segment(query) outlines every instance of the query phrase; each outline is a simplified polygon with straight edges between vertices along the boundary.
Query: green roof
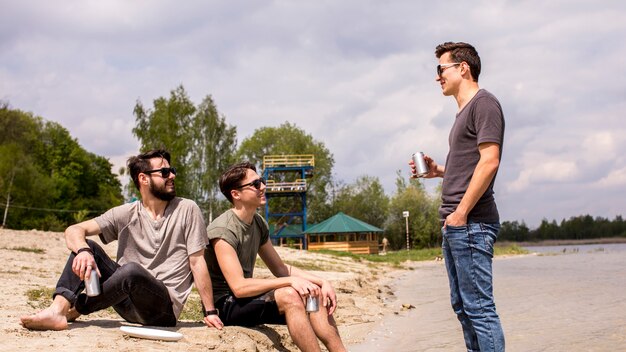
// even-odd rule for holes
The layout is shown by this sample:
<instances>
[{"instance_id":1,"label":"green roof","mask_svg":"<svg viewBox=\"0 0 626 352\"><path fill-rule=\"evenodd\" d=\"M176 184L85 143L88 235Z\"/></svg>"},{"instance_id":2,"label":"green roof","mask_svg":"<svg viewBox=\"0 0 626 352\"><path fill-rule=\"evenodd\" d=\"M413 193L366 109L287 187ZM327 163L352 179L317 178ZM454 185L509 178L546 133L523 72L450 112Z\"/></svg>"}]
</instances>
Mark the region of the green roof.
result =
<instances>
[{"instance_id":1,"label":"green roof","mask_svg":"<svg viewBox=\"0 0 626 352\"><path fill-rule=\"evenodd\" d=\"M322 222L312 226L303 232L309 234L343 233L360 233L383 232L383 230L374 226L340 212L332 217Z\"/></svg>"}]
</instances>

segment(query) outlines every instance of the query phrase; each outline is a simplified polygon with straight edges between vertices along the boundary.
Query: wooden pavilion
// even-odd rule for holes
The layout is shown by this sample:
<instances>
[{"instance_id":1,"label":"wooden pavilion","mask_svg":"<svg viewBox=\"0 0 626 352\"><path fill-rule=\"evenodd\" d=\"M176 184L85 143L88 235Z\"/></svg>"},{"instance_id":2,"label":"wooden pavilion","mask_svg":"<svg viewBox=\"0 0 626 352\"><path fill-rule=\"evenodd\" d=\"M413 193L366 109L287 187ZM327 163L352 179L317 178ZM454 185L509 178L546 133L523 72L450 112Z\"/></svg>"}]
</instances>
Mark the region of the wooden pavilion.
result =
<instances>
[{"instance_id":1,"label":"wooden pavilion","mask_svg":"<svg viewBox=\"0 0 626 352\"><path fill-rule=\"evenodd\" d=\"M303 231L306 237L306 241L308 245L308 250L317 250L324 249L350 252L360 254L377 254L379 246L378 241L378 236L383 230L340 212L334 216Z\"/></svg>"}]
</instances>

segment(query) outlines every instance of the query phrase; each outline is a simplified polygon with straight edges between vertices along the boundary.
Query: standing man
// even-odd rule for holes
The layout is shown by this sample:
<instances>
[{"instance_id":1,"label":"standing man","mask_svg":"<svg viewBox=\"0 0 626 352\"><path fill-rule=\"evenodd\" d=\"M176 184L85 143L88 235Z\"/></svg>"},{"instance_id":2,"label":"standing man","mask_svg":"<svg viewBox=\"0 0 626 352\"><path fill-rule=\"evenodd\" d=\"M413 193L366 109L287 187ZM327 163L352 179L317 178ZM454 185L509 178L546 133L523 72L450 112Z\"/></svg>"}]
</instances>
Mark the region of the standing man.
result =
<instances>
[{"instance_id":1,"label":"standing man","mask_svg":"<svg viewBox=\"0 0 626 352\"><path fill-rule=\"evenodd\" d=\"M211 284L203 254L208 241L204 222L199 207L192 201L176 197L174 182L176 171L170 164L170 154L163 150L155 150L129 158L128 162L131 177L141 196L141 200L115 207L98 217L68 227L65 233L66 245L72 252L57 284L51 306L33 315L21 317L21 324L28 329L39 330L63 330L68 328L68 321L72 321L82 314L88 314L112 306L121 317L130 322L144 325L175 326L184 304L190 293L194 280L204 306L213 307ZM83 280L88 280L92 274L92 268L96 270L102 284L100 296L89 297L82 292L85 286ZM99 235L104 244L118 239L117 262L111 260L100 246L85 236ZM206 325L222 329L222 323L216 315L210 315L204 319Z\"/></svg>"},{"instance_id":2,"label":"standing man","mask_svg":"<svg viewBox=\"0 0 626 352\"><path fill-rule=\"evenodd\" d=\"M329 282L300 269L284 263L270 242L268 224L257 212L257 208L265 204L265 180L257 175L255 166L249 163L240 163L232 166L221 175L219 182L221 192L234 206L214 220L208 227L208 235L210 243L205 255L212 280L216 311L207 311L207 315L217 313L225 325L253 326L261 324L286 324L294 343L303 351L321 351L317 339L321 340L329 351L346 351L332 315L337 306L336 293ZM253 274L257 253L276 278L267 279L253 278ZM306 314L304 299L310 295L318 298L319 311Z\"/></svg>"},{"instance_id":3,"label":"standing man","mask_svg":"<svg viewBox=\"0 0 626 352\"><path fill-rule=\"evenodd\" d=\"M442 192L442 204L440 210L443 239L442 248L449 280L452 307L462 325L467 351L505 351L504 336L493 298L492 269L493 247L500 227L499 216L493 194L493 187L501 158L505 124L502 109L497 99L490 92L479 88L478 79L481 69L481 63L477 52L471 44L447 42L437 46L435 53L439 61L436 80L440 83L444 95L454 97L458 106L456 117L449 136L449 151L445 165L439 165L432 158L424 156L430 170L426 178L443 177ZM415 166L411 160L412 171L415 175Z\"/></svg>"}]
</instances>

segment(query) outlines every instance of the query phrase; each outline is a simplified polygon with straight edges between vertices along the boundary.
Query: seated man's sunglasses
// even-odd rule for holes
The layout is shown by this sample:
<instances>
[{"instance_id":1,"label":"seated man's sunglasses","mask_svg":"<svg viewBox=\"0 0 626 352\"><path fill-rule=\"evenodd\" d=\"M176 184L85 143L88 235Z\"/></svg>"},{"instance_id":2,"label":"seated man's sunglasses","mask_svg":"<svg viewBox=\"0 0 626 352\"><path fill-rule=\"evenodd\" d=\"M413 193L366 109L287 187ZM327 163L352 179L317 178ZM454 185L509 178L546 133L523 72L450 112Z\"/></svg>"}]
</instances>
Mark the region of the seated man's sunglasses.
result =
<instances>
[{"instance_id":1,"label":"seated man's sunglasses","mask_svg":"<svg viewBox=\"0 0 626 352\"><path fill-rule=\"evenodd\" d=\"M170 177L170 173L176 175L176 169L173 167L164 168L166 167L163 168L150 170L148 170L141 173L147 174L156 173L154 172L159 172L161 173L161 177L166 178Z\"/></svg>"},{"instance_id":2,"label":"seated man's sunglasses","mask_svg":"<svg viewBox=\"0 0 626 352\"><path fill-rule=\"evenodd\" d=\"M261 188L261 184L266 185L266 180L262 177L250 182L236 187L236 189L240 189L248 186L252 186L256 189L258 190Z\"/></svg>"}]
</instances>

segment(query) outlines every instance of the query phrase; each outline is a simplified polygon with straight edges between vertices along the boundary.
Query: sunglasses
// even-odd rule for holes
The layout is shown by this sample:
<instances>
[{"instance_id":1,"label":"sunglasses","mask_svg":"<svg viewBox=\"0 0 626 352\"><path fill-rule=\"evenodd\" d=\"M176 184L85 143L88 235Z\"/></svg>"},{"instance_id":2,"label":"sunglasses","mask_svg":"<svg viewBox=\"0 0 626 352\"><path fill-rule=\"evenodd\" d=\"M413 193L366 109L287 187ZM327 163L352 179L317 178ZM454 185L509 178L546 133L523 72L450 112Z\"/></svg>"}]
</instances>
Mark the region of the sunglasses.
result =
<instances>
[{"instance_id":1,"label":"sunglasses","mask_svg":"<svg viewBox=\"0 0 626 352\"><path fill-rule=\"evenodd\" d=\"M455 66L462 64L460 63L449 63L447 64L443 64L437 65L437 76L440 77L446 69Z\"/></svg>"},{"instance_id":2,"label":"sunglasses","mask_svg":"<svg viewBox=\"0 0 626 352\"><path fill-rule=\"evenodd\" d=\"M252 186L257 190L259 190L261 188L261 184L266 185L266 181L267 182L263 177L256 179L253 181L236 187L236 189L239 189L244 188L248 186Z\"/></svg>"},{"instance_id":3,"label":"sunglasses","mask_svg":"<svg viewBox=\"0 0 626 352\"><path fill-rule=\"evenodd\" d=\"M146 174L150 174L154 173L159 172L161 173L161 177L166 178L167 178L172 174L176 175L176 169L173 167L165 168L164 166L164 168L149 170L142 172L142 173Z\"/></svg>"}]
</instances>

